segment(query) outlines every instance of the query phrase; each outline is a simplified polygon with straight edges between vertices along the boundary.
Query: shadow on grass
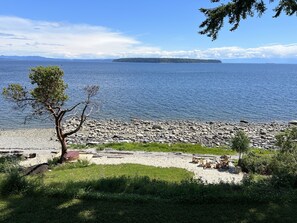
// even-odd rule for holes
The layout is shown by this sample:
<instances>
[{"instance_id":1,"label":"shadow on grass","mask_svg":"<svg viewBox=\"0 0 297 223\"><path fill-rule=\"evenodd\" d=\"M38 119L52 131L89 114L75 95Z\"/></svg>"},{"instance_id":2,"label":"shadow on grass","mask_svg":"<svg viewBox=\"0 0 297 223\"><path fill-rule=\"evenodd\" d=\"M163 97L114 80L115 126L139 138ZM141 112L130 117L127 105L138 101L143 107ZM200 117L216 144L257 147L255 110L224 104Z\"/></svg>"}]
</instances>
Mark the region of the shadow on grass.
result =
<instances>
[{"instance_id":1,"label":"shadow on grass","mask_svg":"<svg viewBox=\"0 0 297 223\"><path fill-rule=\"evenodd\" d=\"M186 181L175 183L150 179L149 177L130 177L123 176L96 180L73 182L62 182L44 183L42 178L30 178L27 183L26 190L18 190L14 192L22 195L10 195L6 192L7 197L0 197L0 222L69 222L73 223L78 222L186 222L296 222L297 214L296 190L287 188L273 188L268 182L247 182L242 185L227 184L205 185L195 181Z\"/></svg>"},{"instance_id":2,"label":"shadow on grass","mask_svg":"<svg viewBox=\"0 0 297 223\"><path fill-rule=\"evenodd\" d=\"M274 203L266 204L248 204L244 205L240 204L194 204L192 205L171 203L160 201L139 203L135 202L113 201L75 199L57 198L52 198L40 196L34 197L24 196L0 198L0 222L6 222L23 223L30 222L41 223L50 222L70 222L74 223L79 222L139 222L143 223L148 222L234 222L296 222L297 214L296 210L297 206L296 204L279 205Z\"/></svg>"}]
</instances>

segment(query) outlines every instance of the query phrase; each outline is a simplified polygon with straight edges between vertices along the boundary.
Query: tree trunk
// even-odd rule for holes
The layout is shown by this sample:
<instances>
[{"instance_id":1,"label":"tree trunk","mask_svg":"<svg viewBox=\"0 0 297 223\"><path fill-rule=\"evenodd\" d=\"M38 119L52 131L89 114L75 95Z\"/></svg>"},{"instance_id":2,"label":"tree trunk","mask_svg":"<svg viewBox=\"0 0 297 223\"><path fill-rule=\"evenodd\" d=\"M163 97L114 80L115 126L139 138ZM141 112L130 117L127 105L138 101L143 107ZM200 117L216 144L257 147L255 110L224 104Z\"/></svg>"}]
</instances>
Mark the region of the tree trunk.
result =
<instances>
[{"instance_id":1,"label":"tree trunk","mask_svg":"<svg viewBox=\"0 0 297 223\"><path fill-rule=\"evenodd\" d=\"M65 161L65 157L64 157L67 152L67 150L66 137L63 135L62 130L61 121L60 116L57 116L56 118L55 116L56 133L61 145L61 155L59 161L59 163L63 163Z\"/></svg>"},{"instance_id":2,"label":"tree trunk","mask_svg":"<svg viewBox=\"0 0 297 223\"><path fill-rule=\"evenodd\" d=\"M241 156L241 152L239 152L239 155L238 166L242 167L241 166L242 161Z\"/></svg>"},{"instance_id":3,"label":"tree trunk","mask_svg":"<svg viewBox=\"0 0 297 223\"><path fill-rule=\"evenodd\" d=\"M67 149L66 138L62 138L61 141L59 138L61 145L61 154L60 158L59 163L63 163L65 160L65 154L67 153Z\"/></svg>"}]
</instances>

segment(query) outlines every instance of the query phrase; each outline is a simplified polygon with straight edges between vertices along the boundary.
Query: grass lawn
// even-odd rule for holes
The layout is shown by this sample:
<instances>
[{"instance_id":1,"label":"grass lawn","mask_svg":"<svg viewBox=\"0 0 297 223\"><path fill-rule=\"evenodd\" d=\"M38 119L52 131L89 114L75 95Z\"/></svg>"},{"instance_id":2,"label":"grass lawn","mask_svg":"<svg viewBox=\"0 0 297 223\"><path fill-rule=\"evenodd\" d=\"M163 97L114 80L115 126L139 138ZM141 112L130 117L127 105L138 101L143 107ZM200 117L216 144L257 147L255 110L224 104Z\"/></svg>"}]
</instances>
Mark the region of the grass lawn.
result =
<instances>
[{"instance_id":1,"label":"grass lawn","mask_svg":"<svg viewBox=\"0 0 297 223\"><path fill-rule=\"evenodd\" d=\"M266 204L245 205L239 204L174 204L166 202L148 202L142 203L90 200L42 197L13 196L0 199L0 222L13 223L46 223L48 222L53 223L70 222L74 223L81 222L119 222L123 223L128 222L139 222L143 223L150 222L158 223L167 222L175 223L190 222L271 222L296 222L297 217L296 204L279 205L274 203Z\"/></svg>"},{"instance_id":2,"label":"grass lawn","mask_svg":"<svg viewBox=\"0 0 297 223\"><path fill-rule=\"evenodd\" d=\"M123 176L132 177L141 177L146 176L151 179L160 180L168 182L179 182L193 178L194 174L184 169L178 168L162 168L150 166L146 166L137 164L122 164L120 165L93 165L85 167L72 169L57 168L50 172L46 173L44 177L44 181L46 184L63 182L64 183L71 182L89 181L98 180L102 178L111 178Z\"/></svg>"},{"instance_id":3,"label":"grass lawn","mask_svg":"<svg viewBox=\"0 0 297 223\"><path fill-rule=\"evenodd\" d=\"M177 143L173 144L153 143L111 143L109 144L104 144L93 146L91 147L93 148L97 148L98 150L102 150L106 148L112 148L117 150L134 151L160 152L180 152L194 154L201 154L224 155L233 155L237 153L233 151L232 150L221 147L217 148L211 148L202 146L198 144ZM72 148L79 149L83 149L87 147L84 145L71 145Z\"/></svg>"},{"instance_id":4,"label":"grass lawn","mask_svg":"<svg viewBox=\"0 0 297 223\"><path fill-rule=\"evenodd\" d=\"M91 146L79 145L74 144L69 147L76 149L95 148L99 150L102 150L106 148L112 148L116 150L122 151L136 151L157 152L180 152L194 154L199 154L222 155L236 155L237 153L225 147L216 147L212 148L199 145L201 144L178 143L173 144L157 143L110 143L106 144L103 144ZM270 155L275 153L274 151L262 149L254 148L249 149L257 154L263 154Z\"/></svg>"},{"instance_id":5,"label":"grass lawn","mask_svg":"<svg viewBox=\"0 0 297 223\"><path fill-rule=\"evenodd\" d=\"M204 185L188 180L193 177L193 173L183 169L175 168L161 168L136 164L106 165L86 165L86 162L59 166L41 176L28 178L28 190L18 195L0 196L0 222L11 222L16 223L37 222L73 222L139 222L143 223L150 222L209 222L296 222L297 216L297 193L294 189L286 190L276 190L262 183L242 185L223 184L215 185ZM198 145L182 144L150 144L127 143L119 144L104 145L104 147L133 151L138 150L151 151L200 153L222 155L232 151L220 148L206 148ZM0 184L5 181L5 176L0 173ZM257 153L263 154L262 152L256 150ZM104 148L98 146L98 150Z\"/></svg>"}]
</instances>

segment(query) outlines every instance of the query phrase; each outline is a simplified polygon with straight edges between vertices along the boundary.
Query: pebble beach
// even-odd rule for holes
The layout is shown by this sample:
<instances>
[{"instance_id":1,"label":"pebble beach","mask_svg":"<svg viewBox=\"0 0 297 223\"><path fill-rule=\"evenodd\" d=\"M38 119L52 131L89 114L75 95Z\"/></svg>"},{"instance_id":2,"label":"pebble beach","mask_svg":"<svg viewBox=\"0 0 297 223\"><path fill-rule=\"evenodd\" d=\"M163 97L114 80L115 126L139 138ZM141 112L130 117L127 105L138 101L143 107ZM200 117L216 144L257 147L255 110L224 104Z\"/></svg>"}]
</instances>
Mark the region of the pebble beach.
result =
<instances>
[{"instance_id":1,"label":"pebble beach","mask_svg":"<svg viewBox=\"0 0 297 223\"><path fill-rule=\"evenodd\" d=\"M134 120L127 122L112 120L101 121L95 120L88 120L79 132L68 139L68 143L84 144L86 145L93 144L117 142L143 142L147 143L151 142L168 143L198 143L208 146L228 146L231 138L238 130L242 130L246 132L250 138L252 146L263 148L263 149L274 148L275 135L287 128L289 124L283 123L250 123L246 122L234 123L212 122L172 121L156 121ZM210 183L217 183L221 181L238 183L243 179L244 174L234 174L227 171L219 171L215 169L204 169L191 162L192 158L192 154L170 153L142 152L111 152L108 148L101 152L95 151L91 152L87 150L82 153L90 155L81 155L92 163L99 164L109 164L134 163L167 168L168 167L174 167L183 168L194 173L194 178L199 178L205 182ZM59 142L57 142L54 129L19 129L15 130L0 130L0 152L4 153L18 151L25 154L34 153L38 155L34 158L23 161L21 165L29 166L44 162L56 156L59 156L60 148ZM74 128L78 123L78 119L71 119L64 124L64 128L69 129Z\"/></svg>"}]
</instances>

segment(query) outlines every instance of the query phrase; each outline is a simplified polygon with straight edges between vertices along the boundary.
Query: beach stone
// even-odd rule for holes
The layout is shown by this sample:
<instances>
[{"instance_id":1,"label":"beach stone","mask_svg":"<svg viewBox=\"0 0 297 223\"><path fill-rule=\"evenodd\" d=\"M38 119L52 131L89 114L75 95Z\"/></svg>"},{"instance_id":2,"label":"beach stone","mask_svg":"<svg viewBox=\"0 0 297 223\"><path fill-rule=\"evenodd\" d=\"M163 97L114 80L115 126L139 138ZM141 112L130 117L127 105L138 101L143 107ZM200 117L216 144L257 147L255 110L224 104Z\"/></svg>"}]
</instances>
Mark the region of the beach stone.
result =
<instances>
[{"instance_id":1,"label":"beach stone","mask_svg":"<svg viewBox=\"0 0 297 223\"><path fill-rule=\"evenodd\" d=\"M188 121L144 121L137 119L133 122L128 122L113 120L100 121L94 120L87 120L84 126L85 130L80 133L69 137L69 143L78 144L84 144L88 142L107 142L111 143L126 142L122 140L129 140L129 142L158 142L171 143L186 142L202 144L206 146L211 146L219 144L227 147L231 137L234 137L234 133L240 130L246 132L250 139L252 144L264 148L264 147L273 148L275 140L274 136L288 127L288 123L246 123L210 122ZM66 124L67 128L71 129L72 127L67 121Z\"/></svg>"},{"instance_id":2,"label":"beach stone","mask_svg":"<svg viewBox=\"0 0 297 223\"><path fill-rule=\"evenodd\" d=\"M49 164L47 163L41 163L43 164L38 164L27 168L24 172L25 177L26 176L30 175L41 174L47 171L48 171Z\"/></svg>"},{"instance_id":3,"label":"beach stone","mask_svg":"<svg viewBox=\"0 0 297 223\"><path fill-rule=\"evenodd\" d=\"M91 142L87 142L86 145L88 146L99 145L100 143L101 142L93 141L89 141Z\"/></svg>"},{"instance_id":4,"label":"beach stone","mask_svg":"<svg viewBox=\"0 0 297 223\"><path fill-rule=\"evenodd\" d=\"M154 130L158 129L156 130L162 130L163 129L161 125L154 125L153 124L152 129L156 129Z\"/></svg>"},{"instance_id":5,"label":"beach stone","mask_svg":"<svg viewBox=\"0 0 297 223\"><path fill-rule=\"evenodd\" d=\"M291 120L290 122L289 120L289 125L297 125L297 120Z\"/></svg>"},{"instance_id":6,"label":"beach stone","mask_svg":"<svg viewBox=\"0 0 297 223\"><path fill-rule=\"evenodd\" d=\"M28 156L28 158L35 158L36 157L36 153L30 153Z\"/></svg>"}]
</instances>

